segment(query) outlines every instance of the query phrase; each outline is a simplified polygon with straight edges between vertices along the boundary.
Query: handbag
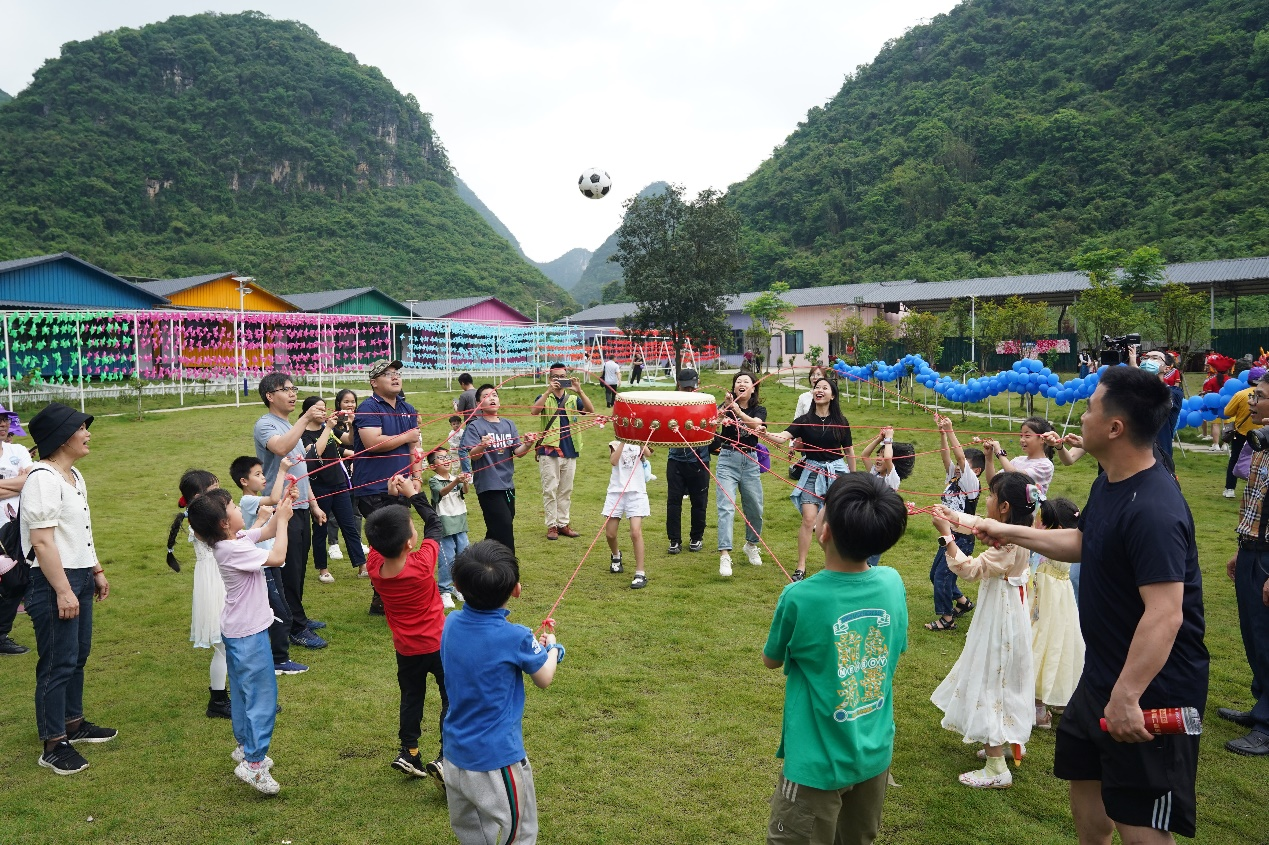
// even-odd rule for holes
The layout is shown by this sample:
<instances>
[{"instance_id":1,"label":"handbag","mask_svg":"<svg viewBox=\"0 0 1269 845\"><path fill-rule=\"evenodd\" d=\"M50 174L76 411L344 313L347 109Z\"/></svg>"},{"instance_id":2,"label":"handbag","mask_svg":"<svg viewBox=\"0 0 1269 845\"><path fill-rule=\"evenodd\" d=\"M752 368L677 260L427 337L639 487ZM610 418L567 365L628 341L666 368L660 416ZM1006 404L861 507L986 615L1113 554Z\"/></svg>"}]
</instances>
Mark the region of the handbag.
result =
<instances>
[{"instance_id":1,"label":"handbag","mask_svg":"<svg viewBox=\"0 0 1269 845\"><path fill-rule=\"evenodd\" d=\"M760 471L763 473L769 472L771 468L771 461L769 451L764 443L759 443L756 448L757 457L760 467Z\"/></svg>"},{"instance_id":2,"label":"handbag","mask_svg":"<svg viewBox=\"0 0 1269 845\"><path fill-rule=\"evenodd\" d=\"M1235 423L1228 423L1222 427L1220 444L1227 444L1233 441L1236 431Z\"/></svg>"},{"instance_id":3,"label":"handbag","mask_svg":"<svg viewBox=\"0 0 1269 845\"><path fill-rule=\"evenodd\" d=\"M1249 479L1250 467L1253 451L1249 442L1244 442L1233 470L1233 475L1237 478L1245 480Z\"/></svg>"}]
</instances>

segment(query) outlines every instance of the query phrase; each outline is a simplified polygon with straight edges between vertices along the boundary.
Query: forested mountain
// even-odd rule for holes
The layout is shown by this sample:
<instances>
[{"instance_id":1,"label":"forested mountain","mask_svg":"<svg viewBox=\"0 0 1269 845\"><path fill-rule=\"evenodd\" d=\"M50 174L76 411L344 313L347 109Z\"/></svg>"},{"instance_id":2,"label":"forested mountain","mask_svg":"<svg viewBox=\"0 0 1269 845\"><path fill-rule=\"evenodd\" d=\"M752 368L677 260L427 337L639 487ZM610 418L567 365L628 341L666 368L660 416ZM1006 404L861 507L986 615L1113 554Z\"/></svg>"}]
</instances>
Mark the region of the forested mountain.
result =
<instances>
[{"instance_id":1,"label":"forested mountain","mask_svg":"<svg viewBox=\"0 0 1269 845\"><path fill-rule=\"evenodd\" d=\"M888 43L872 63L856 69L830 103L817 108L752 176L729 189L729 200L744 218L755 290L779 278L796 287L884 279L938 280L1063 268L1082 247L1156 245L1170 261L1269 254L1269 5L1261 0L971 0Z\"/></svg>"},{"instance_id":2,"label":"forested mountain","mask_svg":"<svg viewBox=\"0 0 1269 845\"><path fill-rule=\"evenodd\" d=\"M103 34L85 42L70 42L35 74L33 83L0 110L0 259L68 250L115 272L168 278L230 268L253 274L271 291L295 292L373 285L396 297L420 299L493 294L524 310L537 298L572 305L566 293L529 265L458 196L444 148L414 96L400 94L378 70L322 41L306 26L249 12L235 15L204 14Z\"/></svg>"},{"instance_id":3,"label":"forested mountain","mask_svg":"<svg viewBox=\"0 0 1269 845\"><path fill-rule=\"evenodd\" d=\"M10 101L13 98L8 94L2 90L0 90L0 104Z\"/></svg>"},{"instance_id":4,"label":"forested mountain","mask_svg":"<svg viewBox=\"0 0 1269 845\"><path fill-rule=\"evenodd\" d=\"M617 252L617 234L615 230L591 256L585 271L570 292L574 300L583 308L603 302L603 288L622 278L622 267L609 259ZM640 190L636 196L645 197L662 193L669 184L660 180L651 184ZM624 295L618 297L613 301L624 301Z\"/></svg>"},{"instance_id":5,"label":"forested mountain","mask_svg":"<svg viewBox=\"0 0 1269 845\"><path fill-rule=\"evenodd\" d=\"M572 288L577 282L585 269L591 255L590 251L582 248L575 248L549 262L537 262L525 255L518 240L505 224L494 214L461 178L455 177L456 188L460 198L480 215L496 232L504 237L524 260L539 270L553 282L565 290Z\"/></svg>"}]
</instances>

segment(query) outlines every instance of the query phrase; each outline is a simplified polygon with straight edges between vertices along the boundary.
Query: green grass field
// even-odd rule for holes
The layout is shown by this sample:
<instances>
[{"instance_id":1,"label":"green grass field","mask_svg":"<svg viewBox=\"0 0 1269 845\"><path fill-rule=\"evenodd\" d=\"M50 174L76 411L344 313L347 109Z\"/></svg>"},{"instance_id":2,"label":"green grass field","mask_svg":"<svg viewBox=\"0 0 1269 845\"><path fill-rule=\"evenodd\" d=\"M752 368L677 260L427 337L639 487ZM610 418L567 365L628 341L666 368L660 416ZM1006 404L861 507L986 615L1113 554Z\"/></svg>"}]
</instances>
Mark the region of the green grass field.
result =
<instances>
[{"instance_id":1,"label":"green grass field","mask_svg":"<svg viewBox=\"0 0 1269 845\"><path fill-rule=\"evenodd\" d=\"M93 655L88 662L86 698L89 719L120 729L117 741L83 749L92 767L76 777L57 777L35 765L39 749L32 706L35 654L0 659L0 770L4 771L0 843L441 843L454 841L440 791L393 771L398 700L392 645L383 618L367 616L369 584L353 578L347 560L331 563L338 583L323 586L310 572L305 601L311 614L328 622L329 649L293 652L312 671L278 679L283 706L271 751L282 793L270 800L233 777L231 724L204 718L209 654L188 643L193 552L180 542L184 571L174 574L162 562L181 471L194 466L213 469L226 485L230 460L251 450L250 427L263 408L255 405L103 419L93 425L92 454L82 462L112 597L97 608ZM631 592L628 575L608 575L605 544L598 541L555 616L569 657L548 691L528 687L524 733L536 776L543 843L749 843L763 840L781 720L783 675L763 669L759 654L784 577L771 557L758 569L738 558L733 579L718 577L713 493L704 553L666 555L664 453L654 457L653 516L645 521L649 588ZM888 843L1069 842L1075 838L1063 783L1052 776L1053 734L1037 731L1011 791L975 792L957 784L956 774L977 767L973 747L938 726L940 715L927 698L959 654L965 631L931 634L919 626L933 616L928 570L936 547L928 517L915 517L904 540L882 558L905 577L912 620L909 649L900 662L895 687L898 736L881 840ZM1269 842L1261 813L1269 762L1232 756L1221 745L1240 731L1215 717L1216 706L1249 706L1249 673L1239 638L1233 591L1223 569L1232 552L1238 500L1221 499L1225 455L1191 452L1177 458L1179 475L1196 520L1206 588L1207 642L1212 655L1211 693L1200 762L1198 842L1225 845ZM513 604L513 620L536 627L602 526L599 511L609 474L603 430L587 431L573 502L573 523L583 538L545 540L537 468L530 458L519 462L517 534L524 590ZM779 461L765 482L765 539L787 569L795 563L797 517ZM845 407L860 442L879 424L931 430L930 419L905 407L857 405L853 397ZM1083 503L1096 466L1089 460L1057 471L1051 492ZM799 391L769 382L761 387L771 421L788 421ZM942 490L942 462L923 454L905 487L928 493ZM420 382L409 397L426 414L447 415L453 395ZM537 392L529 387L502 392L513 413L524 413ZM436 699L430 695L424 719L424 754L436 742ZM912 432L919 452L937 447L935 432ZM33 646L29 620L19 615L13 637ZM957 426L966 441L987 422L973 417ZM473 539L484 535L474 495L470 500ZM440 442L447 427L442 421L425 432L430 443ZM622 545L632 572L628 533L623 525ZM1068 409L1050 409L1059 423ZM813 548L810 571L822 562ZM722 382L707 375L706 390Z\"/></svg>"}]
</instances>

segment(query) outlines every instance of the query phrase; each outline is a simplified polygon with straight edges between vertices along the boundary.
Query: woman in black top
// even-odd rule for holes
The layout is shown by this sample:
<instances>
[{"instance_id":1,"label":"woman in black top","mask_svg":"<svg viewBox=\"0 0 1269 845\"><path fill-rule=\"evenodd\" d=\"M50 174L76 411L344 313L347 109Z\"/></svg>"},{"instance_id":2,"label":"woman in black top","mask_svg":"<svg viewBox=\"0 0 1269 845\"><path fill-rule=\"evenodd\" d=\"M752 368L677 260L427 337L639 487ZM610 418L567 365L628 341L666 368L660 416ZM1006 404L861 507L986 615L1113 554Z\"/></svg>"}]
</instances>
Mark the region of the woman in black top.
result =
<instances>
[{"instance_id":1,"label":"woman in black top","mask_svg":"<svg viewBox=\"0 0 1269 845\"><path fill-rule=\"evenodd\" d=\"M336 432L339 417L335 414L327 414L325 401L321 397L311 396L304 400L302 407L305 413L315 406L319 406L301 436L313 495L320 500L321 508L344 532L351 565L359 569L365 564L365 556L360 542L359 529L354 522L349 477L342 460L345 449ZM315 521L312 532L317 540L312 546L314 563L319 572L319 580L324 583L333 583L334 577L328 570L328 548L323 540L326 536L326 526Z\"/></svg>"},{"instance_id":2,"label":"woman in black top","mask_svg":"<svg viewBox=\"0 0 1269 845\"><path fill-rule=\"evenodd\" d=\"M802 516L799 534L797 567L792 574L792 581L803 579L815 521L829 487L840 473L855 471L856 465L850 424L841 412L836 383L821 377L813 385L811 410L795 419L785 432L770 435L771 440L782 443L792 442L794 448L802 451L804 467L798 487L791 493L791 500Z\"/></svg>"},{"instance_id":3,"label":"woman in black top","mask_svg":"<svg viewBox=\"0 0 1269 845\"><path fill-rule=\"evenodd\" d=\"M715 443L720 447L716 475L720 492L716 497L718 522L719 574L725 578L732 575L731 553L736 494L739 490L746 522L744 551L750 564L760 566L762 562L758 544L762 528L763 494L760 468L756 451L759 433L765 433L766 409L759 403L757 386L750 374L742 372L733 377L732 392L727 393L724 403L719 406Z\"/></svg>"}]
</instances>

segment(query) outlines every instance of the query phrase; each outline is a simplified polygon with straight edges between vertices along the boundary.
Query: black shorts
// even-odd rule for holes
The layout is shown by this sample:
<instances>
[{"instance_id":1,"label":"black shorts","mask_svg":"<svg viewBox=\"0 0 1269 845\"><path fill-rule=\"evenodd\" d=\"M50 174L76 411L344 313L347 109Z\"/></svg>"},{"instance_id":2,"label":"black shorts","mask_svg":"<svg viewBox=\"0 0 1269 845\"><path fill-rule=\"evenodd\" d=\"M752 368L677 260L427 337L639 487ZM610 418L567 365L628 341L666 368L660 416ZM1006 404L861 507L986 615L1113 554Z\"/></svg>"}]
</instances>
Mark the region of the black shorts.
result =
<instances>
[{"instance_id":1,"label":"black shorts","mask_svg":"<svg viewBox=\"0 0 1269 845\"><path fill-rule=\"evenodd\" d=\"M1160 736L1146 743L1119 743L1099 728L1106 701L1100 700L1081 683L1072 697L1058 725L1054 762L1054 774L1063 780L1100 781L1103 804L1110 820L1123 824L1171 831L1186 837L1195 837L1196 801L1195 789L1199 743L1199 736L1178 735Z\"/></svg>"}]
</instances>

